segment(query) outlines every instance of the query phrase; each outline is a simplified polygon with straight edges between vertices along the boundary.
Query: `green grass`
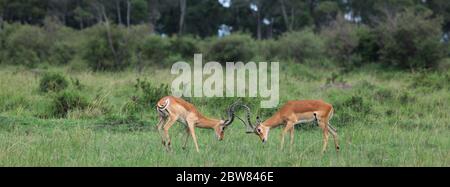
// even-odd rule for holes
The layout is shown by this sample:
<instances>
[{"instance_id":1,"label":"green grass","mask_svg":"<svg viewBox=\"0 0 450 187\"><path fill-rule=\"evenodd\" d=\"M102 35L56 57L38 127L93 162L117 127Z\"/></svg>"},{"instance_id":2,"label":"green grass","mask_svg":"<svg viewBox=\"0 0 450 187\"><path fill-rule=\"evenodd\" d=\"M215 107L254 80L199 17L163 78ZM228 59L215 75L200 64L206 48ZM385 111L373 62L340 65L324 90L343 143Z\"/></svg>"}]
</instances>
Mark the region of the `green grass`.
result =
<instances>
[{"instance_id":1,"label":"green grass","mask_svg":"<svg viewBox=\"0 0 450 187\"><path fill-rule=\"evenodd\" d=\"M385 71L377 67L364 67L347 74L340 75L349 88L342 88L335 85L325 87L326 80L336 69L319 68L309 65L285 63L280 65L280 89L281 103L294 99L322 99L333 104L337 110L331 122L338 130L341 147L340 153L335 153L331 136L328 151L321 156L322 133L314 124L305 124L295 130L295 144L289 149L287 136L285 150L280 150L280 128L270 131L268 143L262 144L257 136L245 134L244 126L237 121L225 131L225 140L217 141L212 130L196 129L200 150L200 154L196 151L190 138L187 151L180 149L186 132L178 122L170 131L173 152L165 152L155 126L157 118L152 106L138 112L137 119L118 122L114 120L126 118L124 108L135 93L133 86L137 77L146 78L154 84L168 83L175 77L170 75L170 69L150 69L140 75L130 70L116 73L73 71L66 67L53 67L49 70L63 72L70 78L78 78L83 86L82 92L91 102L91 107L82 111L71 111L66 118L57 119L49 115L53 93L40 93L38 89L40 76L29 69L12 66L3 66L0 70L0 166L295 166L450 166L450 88L448 84L450 72L413 73L392 71ZM219 117L225 106L218 107L212 102L193 101L202 104L197 106L200 111L211 117ZM265 114L272 111L257 110Z\"/></svg>"}]
</instances>

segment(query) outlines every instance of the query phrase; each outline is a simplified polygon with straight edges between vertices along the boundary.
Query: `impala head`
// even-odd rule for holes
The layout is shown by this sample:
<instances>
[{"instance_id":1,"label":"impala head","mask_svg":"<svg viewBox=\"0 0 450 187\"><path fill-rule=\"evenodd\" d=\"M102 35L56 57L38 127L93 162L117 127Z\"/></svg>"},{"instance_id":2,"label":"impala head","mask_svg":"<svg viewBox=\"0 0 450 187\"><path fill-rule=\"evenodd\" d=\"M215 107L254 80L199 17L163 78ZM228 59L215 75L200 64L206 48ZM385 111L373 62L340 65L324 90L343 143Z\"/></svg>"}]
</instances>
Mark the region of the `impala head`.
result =
<instances>
[{"instance_id":1,"label":"impala head","mask_svg":"<svg viewBox=\"0 0 450 187\"><path fill-rule=\"evenodd\" d=\"M258 115L256 118L256 122L254 123L251 122L251 114L250 109L248 106L244 105L239 105L242 107L246 110L246 121L238 117L239 119L240 120L246 125L247 129L246 133L254 133L259 136L262 142L264 143L267 141L268 135L270 128L264 126L259 117Z\"/></svg>"},{"instance_id":2,"label":"impala head","mask_svg":"<svg viewBox=\"0 0 450 187\"><path fill-rule=\"evenodd\" d=\"M235 107L236 107L239 101L237 101L229 106L227 110L227 115L226 119L224 119L220 120L219 124L215 127L215 132L218 139L219 140L223 140L224 136L224 132L225 130L234 120L235 114L234 116L235 111Z\"/></svg>"}]
</instances>

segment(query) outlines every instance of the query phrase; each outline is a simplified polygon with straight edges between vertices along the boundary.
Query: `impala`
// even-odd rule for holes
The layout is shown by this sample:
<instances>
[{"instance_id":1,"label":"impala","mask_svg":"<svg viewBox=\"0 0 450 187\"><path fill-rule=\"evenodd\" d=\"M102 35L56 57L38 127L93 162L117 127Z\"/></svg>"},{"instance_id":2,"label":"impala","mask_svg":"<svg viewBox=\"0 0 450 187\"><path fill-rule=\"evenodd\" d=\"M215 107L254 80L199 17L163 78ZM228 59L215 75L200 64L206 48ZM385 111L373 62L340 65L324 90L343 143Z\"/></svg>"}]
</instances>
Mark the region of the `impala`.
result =
<instances>
[{"instance_id":1,"label":"impala","mask_svg":"<svg viewBox=\"0 0 450 187\"><path fill-rule=\"evenodd\" d=\"M160 99L157 103L156 109L158 113L159 117L159 121L157 126L158 130L162 138L162 142L166 149L170 151L171 142L168 131L173 124L178 121L185 125L187 134L182 148L185 149L190 134L194 142L197 153L199 149L194 129L196 127L213 129L218 139L218 140L222 140L224 136L224 132L225 128L233 122L234 118L234 108L238 102L232 104L227 111L227 119L222 120L209 118L204 116L196 109L194 105L180 98L172 96L167 96Z\"/></svg>"},{"instance_id":2,"label":"impala","mask_svg":"<svg viewBox=\"0 0 450 187\"><path fill-rule=\"evenodd\" d=\"M282 131L281 136L281 149L283 149L284 143L284 136L288 131L290 134L290 146L292 147L294 136L294 125L302 123L316 121L318 125L323 131L323 144L322 153L327 149L329 132L332 134L337 152L339 149L338 138L336 129L330 125L329 121L333 114L333 109L332 105L320 100L297 100L295 101L289 101L276 112L273 116L262 122L260 120L258 115L255 124L252 123L250 117L250 108L245 105L241 105L247 112L247 122L239 118L249 128L246 133L255 133L259 136L263 143L267 142L269 130L280 125L285 125L285 127Z\"/></svg>"}]
</instances>

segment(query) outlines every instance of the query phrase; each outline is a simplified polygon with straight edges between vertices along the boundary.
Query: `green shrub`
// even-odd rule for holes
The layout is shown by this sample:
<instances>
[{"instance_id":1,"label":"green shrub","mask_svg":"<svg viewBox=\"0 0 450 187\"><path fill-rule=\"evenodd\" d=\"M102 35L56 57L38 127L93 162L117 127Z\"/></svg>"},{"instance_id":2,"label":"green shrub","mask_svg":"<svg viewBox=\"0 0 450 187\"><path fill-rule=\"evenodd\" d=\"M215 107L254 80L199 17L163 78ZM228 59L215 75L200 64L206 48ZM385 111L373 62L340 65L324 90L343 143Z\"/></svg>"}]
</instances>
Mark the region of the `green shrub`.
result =
<instances>
[{"instance_id":1,"label":"green shrub","mask_svg":"<svg viewBox=\"0 0 450 187\"><path fill-rule=\"evenodd\" d=\"M384 88L379 88L381 89L377 89L374 94L374 99L379 102L381 103L390 102L392 98L393 100L394 94L391 90Z\"/></svg>"},{"instance_id":2,"label":"green shrub","mask_svg":"<svg viewBox=\"0 0 450 187\"><path fill-rule=\"evenodd\" d=\"M107 70L114 71L121 70L127 67L131 64L130 60L132 55L133 48L129 45L127 36L126 29L120 26L111 25L109 30L103 25L97 25L84 33L90 35L90 36L86 44L85 49L83 56L84 60L86 60L91 68L95 71L102 71Z\"/></svg>"},{"instance_id":3,"label":"green shrub","mask_svg":"<svg viewBox=\"0 0 450 187\"><path fill-rule=\"evenodd\" d=\"M281 49L278 46L278 41L273 39L268 39L266 40L261 40L257 41L258 47L258 55L262 57L262 58L266 60L279 61L280 55L276 55L279 54Z\"/></svg>"},{"instance_id":4,"label":"green shrub","mask_svg":"<svg viewBox=\"0 0 450 187\"><path fill-rule=\"evenodd\" d=\"M357 32L357 33L359 40L358 45L355 51L361 58L361 63L375 62L379 61L379 53L380 47L379 40L379 36L376 32L376 30L368 28L369 27L360 27L360 28Z\"/></svg>"},{"instance_id":5,"label":"green shrub","mask_svg":"<svg viewBox=\"0 0 450 187\"><path fill-rule=\"evenodd\" d=\"M69 83L67 79L64 75L60 73L51 72L49 73L45 73L40 80L39 88L41 92L50 92L48 91L57 92L63 90L68 87Z\"/></svg>"},{"instance_id":6,"label":"green shrub","mask_svg":"<svg viewBox=\"0 0 450 187\"><path fill-rule=\"evenodd\" d=\"M434 91L439 90L444 88L444 86L448 85L448 81L450 81L450 76L447 74L434 73L426 72L421 72L412 77L412 81L410 85L408 86L411 88L417 89L425 91Z\"/></svg>"},{"instance_id":7,"label":"green shrub","mask_svg":"<svg viewBox=\"0 0 450 187\"><path fill-rule=\"evenodd\" d=\"M241 34L233 34L228 36L214 40L211 43L207 55L208 60L212 61L216 61L224 64L227 62L248 62L254 57L255 53L255 47L253 39L249 35Z\"/></svg>"},{"instance_id":8,"label":"green shrub","mask_svg":"<svg viewBox=\"0 0 450 187\"><path fill-rule=\"evenodd\" d=\"M441 25L441 19L431 17L432 12L418 12L411 10L407 10L382 23L377 26L377 33L380 34L380 59L384 64L401 68L407 68L411 69L418 68L428 68L435 67L439 61L445 56L445 50L444 46L440 41L442 36Z\"/></svg>"},{"instance_id":9,"label":"green shrub","mask_svg":"<svg viewBox=\"0 0 450 187\"><path fill-rule=\"evenodd\" d=\"M322 30L322 35L324 35L326 39L326 51L329 56L340 64L346 67L350 67L356 65L360 63L360 59L357 53L355 53L359 43L359 39L357 33L358 29L359 29L357 25L348 22L340 15L330 26Z\"/></svg>"},{"instance_id":10,"label":"green shrub","mask_svg":"<svg viewBox=\"0 0 450 187\"><path fill-rule=\"evenodd\" d=\"M6 60L10 63L19 65L23 65L32 67L43 61L46 61L49 55L50 44L47 40L45 32L41 27L28 25L14 25L8 28L10 33L5 40L4 46Z\"/></svg>"},{"instance_id":11,"label":"green shrub","mask_svg":"<svg viewBox=\"0 0 450 187\"><path fill-rule=\"evenodd\" d=\"M170 90L169 86L165 84L161 84L158 86L153 85L152 83L146 80L142 80L138 78L134 86L135 90L135 94L121 107L121 111L128 117L134 116L133 119L138 118L137 115L142 115L142 111L144 111L155 106L158 100L165 96L169 95Z\"/></svg>"},{"instance_id":12,"label":"green shrub","mask_svg":"<svg viewBox=\"0 0 450 187\"><path fill-rule=\"evenodd\" d=\"M351 124L354 121L358 120L367 119L367 115L370 115L373 111L372 107L372 103L368 102L368 100L363 98L363 97L357 95L353 95L355 96L347 97L347 95L345 99L340 99L332 104L335 110L336 121L335 123L347 124Z\"/></svg>"},{"instance_id":13,"label":"green shrub","mask_svg":"<svg viewBox=\"0 0 450 187\"><path fill-rule=\"evenodd\" d=\"M158 86L153 85L151 82L144 80L137 79L137 81L135 85L134 85L137 92L138 93L140 94L139 98L140 102L141 103L145 106L156 106L157 101L161 98L165 96L169 95L170 89L170 87L166 84L161 84Z\"/></svg>"},{"instance_id":14,"label":"green shrub","mask_svg":"<svg viewBox=\"0 0 450 187\"><path fill-rule=\"evenodd\" d=\"M74 58L77 51L76 50L73 46L66 42L55 42L50 49L51 56L50 57L49 62L50 62L54 64L67 64Z\"/></svg>"},{"instance_id":15,"label":"green shrub","mask_svg":"<svg viewBox=\"0 0 450 187\"><path fill-rule=\"evenodd\" d=\"M66 117L69 111L76 110L80 110L84 109L88 106L88 102L86 98L81 95L78 91L72 90L66 90L62 92L61 92L55 96L52 103L53 105L53 113L55 117Z\"/></svg>"},{"instance_id":16,"label":"green shrub","mask_svg":"<svg viewBox=\"0 0 450 187\"><path fill-rule=\"evenodd\" d=\"M307 59L312 59L317 58L323 56L324 52L324 41L321 37L317 35L310 29L306 29L298 32L291 32L283 34L279 39L278 44L278 53L277 55L281 58L287 59L291 58L299 62L303 62Z\"/></svg>"},{"instance_id":17,"label":"green shrub","mask_svg":"<svg viewBox=\"0 0 450 187\"><path fill-rule=\"evenodd\" d=\"M170 49L171 53L175 53L179 54L182 58L187 58L192 59L195 53L199 53L201 52L198 43L197 45L198 41L192 37L187 36L184 36L180 37L175 37L171 38L170 43Z\"/></svg>"},{"instance_id":18,"label":"green shrub","mask_svg":"<svg viewBox=\"0 0 450 187\"><path fill-rule=\"evenodd\" d=\"M165 63L165 59L170 53L171 55L169 39L161 37L162 36L156 35L150 35L145 38L138 46L138 50L142 57L143 58L141 59L150 64L153 64L160 65Z\"/></svg>"}]
</instances>

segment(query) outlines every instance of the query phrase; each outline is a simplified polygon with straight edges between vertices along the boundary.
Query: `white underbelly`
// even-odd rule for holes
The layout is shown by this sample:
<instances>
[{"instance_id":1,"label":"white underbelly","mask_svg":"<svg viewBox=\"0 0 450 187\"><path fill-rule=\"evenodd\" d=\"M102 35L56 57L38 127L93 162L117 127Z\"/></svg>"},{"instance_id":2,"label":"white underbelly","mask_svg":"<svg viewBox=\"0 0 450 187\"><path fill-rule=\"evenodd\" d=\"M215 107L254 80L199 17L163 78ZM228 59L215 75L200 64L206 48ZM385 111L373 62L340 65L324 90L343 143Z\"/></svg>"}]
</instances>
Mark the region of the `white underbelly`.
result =
<instances>
[{"instance_id":1,"label":"white underbelly","mask_svg":"<svg viewBox=\"0 0 450 187\"><path fill-rule=\"evenodd\" d=\"M295 124L305 123L315 121L315 118L311 118L309 119L302 119L296 122Z\"/></svg>"}]
</instances>

